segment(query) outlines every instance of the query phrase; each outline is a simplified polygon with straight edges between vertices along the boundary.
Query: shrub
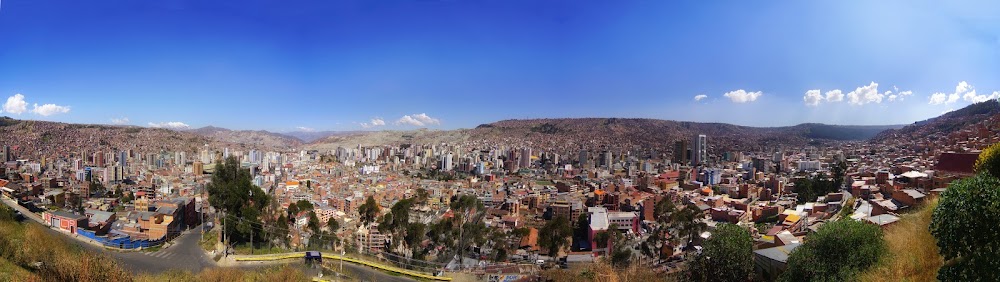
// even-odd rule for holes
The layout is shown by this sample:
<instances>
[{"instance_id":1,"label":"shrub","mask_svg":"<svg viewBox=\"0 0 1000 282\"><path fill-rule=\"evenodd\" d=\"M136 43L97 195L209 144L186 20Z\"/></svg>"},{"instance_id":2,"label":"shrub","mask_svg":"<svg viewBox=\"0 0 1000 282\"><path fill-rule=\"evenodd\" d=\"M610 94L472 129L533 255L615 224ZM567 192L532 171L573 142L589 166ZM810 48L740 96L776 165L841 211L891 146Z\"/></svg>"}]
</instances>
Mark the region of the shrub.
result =
<instances>
[{"instance_id":1,"label":"shrub","mask_svg":"<svg viewBox=\"0 0 1000 282\"><path fill-rule=\"evenodd\" d=\"M996 279L998 276L996 270L1000 268L1000 260L996 254L1000 249L1000 235L997 231L997 225L1000 220L1000 179L983 173L954 182L942 195L932 217L930 231L937 240L937 245L946 262L938 274L938 279L945 281L974 281Z\"/></svg>"},{"instance_id":2,"label":"shrub","mask_svg":"<svg viewBox=\"0 0 1000 282\"><path fill-rule=\"evenodd\" d=\"M995 177L1000 177L1000 142L987 148L981 152L977 161L975 165L975 169L977 173L986 173Z\"/></svg>"},{"instance_id":3,"label":"shrub","mask_svg":"<svg viewBox=\"0 0 1000 282\"><path fill-rule=\"evenodd\" d=\"M788 270L780 276L782 281L843 281L854 280L856 274L876 264L887 248L880 228L874 225L848 219L842 219L825 224L813 235L809 236L804 244L793 251L788 259Z\"/></svg>"}]
</instances>

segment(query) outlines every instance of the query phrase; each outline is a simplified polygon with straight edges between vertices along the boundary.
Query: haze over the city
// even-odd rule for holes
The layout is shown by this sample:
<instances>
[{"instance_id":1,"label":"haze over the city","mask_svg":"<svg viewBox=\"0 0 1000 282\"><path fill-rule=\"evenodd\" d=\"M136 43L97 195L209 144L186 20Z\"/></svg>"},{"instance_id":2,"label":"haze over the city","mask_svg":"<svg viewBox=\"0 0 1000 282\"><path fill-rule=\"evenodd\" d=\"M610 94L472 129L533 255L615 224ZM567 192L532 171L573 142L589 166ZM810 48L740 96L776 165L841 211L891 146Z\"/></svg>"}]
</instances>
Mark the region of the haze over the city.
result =
<instances>
[{"instance_id":1,"label":"haze over the city","mask_svg":"<svg viewBox=\"0 0 1000 282\"><path fill-rule=\"evenodd\" d=\"M504 119L581 117L634 117L771 126L814 122L834 124L908 124L1000 95L997 81L1000 40L996 3L987 1L935 3L928 1L842 1L804 4L791 1L694 5L663 1L597 4L574 1L419 1L415 2L349 1L240 2L169 1L3 1L0 14L0 102L4 102L1 115L22 119L182 128L212 125L230 128L281 131L465 128Z\"/></svg>"}]
</instances>

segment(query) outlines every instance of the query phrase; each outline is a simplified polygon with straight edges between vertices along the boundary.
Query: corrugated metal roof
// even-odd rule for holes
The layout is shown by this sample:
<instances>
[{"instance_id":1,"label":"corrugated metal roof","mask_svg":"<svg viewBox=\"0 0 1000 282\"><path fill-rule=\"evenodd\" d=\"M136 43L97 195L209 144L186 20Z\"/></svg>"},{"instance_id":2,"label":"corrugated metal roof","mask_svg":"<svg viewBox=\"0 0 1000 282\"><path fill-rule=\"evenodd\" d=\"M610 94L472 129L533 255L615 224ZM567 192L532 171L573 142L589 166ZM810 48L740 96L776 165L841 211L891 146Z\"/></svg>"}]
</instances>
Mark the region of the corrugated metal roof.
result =
<instances>
[{"instance_id":1,"label":"corrugated metal roof","mask_svg":"<svg viewBox=\"0 0 1000 282\"><path fill-rule=\"evenodd\" d=\"M793 250L802 245L798 243L794 243L787 245L781 246L754 251L756 254L776 261L783 262L787 262L789 256Z\"/></svg>"}]
</instances>

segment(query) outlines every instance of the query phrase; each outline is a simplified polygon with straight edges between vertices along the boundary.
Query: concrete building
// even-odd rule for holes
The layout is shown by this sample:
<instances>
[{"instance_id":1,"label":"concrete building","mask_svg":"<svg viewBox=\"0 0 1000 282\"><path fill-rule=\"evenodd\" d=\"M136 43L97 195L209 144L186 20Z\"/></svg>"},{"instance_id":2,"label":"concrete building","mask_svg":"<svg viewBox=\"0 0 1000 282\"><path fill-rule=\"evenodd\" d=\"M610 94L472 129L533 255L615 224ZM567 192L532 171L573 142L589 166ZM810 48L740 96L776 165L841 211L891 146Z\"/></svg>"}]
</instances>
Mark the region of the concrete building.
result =
<instances>
[{"instance_id":1,"label":"concrete building","mask_svg":"<svg viewBox=\"0 0 1000 282\"><path fill-rule=\"evenodd\" d=\"M704 164L707 160L707 139L706 135L701 134L694 139L692 151L692 165L700 165Z\"/></svg>"}]
</instances>

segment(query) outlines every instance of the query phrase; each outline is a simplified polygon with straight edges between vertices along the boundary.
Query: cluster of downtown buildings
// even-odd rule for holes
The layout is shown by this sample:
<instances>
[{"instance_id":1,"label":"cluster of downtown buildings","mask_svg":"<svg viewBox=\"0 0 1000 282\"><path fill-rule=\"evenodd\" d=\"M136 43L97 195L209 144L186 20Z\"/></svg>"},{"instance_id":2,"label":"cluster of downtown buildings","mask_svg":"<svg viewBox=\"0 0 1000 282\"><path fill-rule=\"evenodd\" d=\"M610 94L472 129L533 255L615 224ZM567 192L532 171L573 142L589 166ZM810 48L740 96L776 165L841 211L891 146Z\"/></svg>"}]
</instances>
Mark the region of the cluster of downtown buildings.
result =
<instances>
[{"instance_id":1,"label":"cluster of downtown buildings","mask_svg":"<svg viewBox=\"0 0 1000 282\"><path fill-rule=\"evenodd\" d=\"M543 148L519 143L474 141L458 144L405 144L281 152L217 148L194 151L84 150L33 159L18 159L5 143L2 179L3 194L37 211L52 226L114 244L126 242L141 247L141 241L157 243L202 221L203 212L209 210L204 187L217 159L233 156L251 173L254 183L269 193L281 211L302 200L310 202L323 225L332 218L342 223L339 230L328 230L370 252L398 252L388 249L391 235L379 233L376 227L359 225L358 208L370 196L386 211L399 200L416 196L418 188L428 192L428 201L411 211L411 220L426 223L455 216L448 204L456 195L474 195L485 205L484 225L497 230L529 229L528 235L519 240L514 258L535 255L561 257L569 261L589 261L608 251L595 242L595 235L614 226L635 243L655 231L654 206L661 201L673 201L675 205L696 206L707 231L691 241L672 241L659 250L666 256L682 257L711 234L714 226L721 223L739 224L753 231L758 273L769 278L782 270L790 252L827 221L838 217L845 204L853 203L851 218L886 227L899 220L898 214L941 192L950 181L969 174L979 150L998 141L996 129L978 127L945 136L928 136L926 140L891 140L887 142L846 142L820 147L780 147L759 151L737 151L711 145L711 136L700 135L676 142L663 151L642 148L588 147L583 145ZM552 255L538 245L538 230L546 221L562 216L574 223L585 214L589 228L587 238L573 238L573 246ZM797 200L795 180L820 175L830 178L832 166L842 162L847 165L842 189L807 201ZM309 244L308 215L302 212L291 217L290 243L294 246ZM98 183L112 193L120 189L131 197L109 197L93 189Z\"/></svg>"}]
</instances>

